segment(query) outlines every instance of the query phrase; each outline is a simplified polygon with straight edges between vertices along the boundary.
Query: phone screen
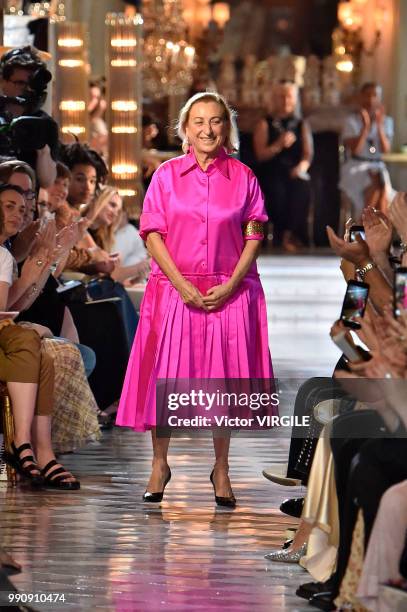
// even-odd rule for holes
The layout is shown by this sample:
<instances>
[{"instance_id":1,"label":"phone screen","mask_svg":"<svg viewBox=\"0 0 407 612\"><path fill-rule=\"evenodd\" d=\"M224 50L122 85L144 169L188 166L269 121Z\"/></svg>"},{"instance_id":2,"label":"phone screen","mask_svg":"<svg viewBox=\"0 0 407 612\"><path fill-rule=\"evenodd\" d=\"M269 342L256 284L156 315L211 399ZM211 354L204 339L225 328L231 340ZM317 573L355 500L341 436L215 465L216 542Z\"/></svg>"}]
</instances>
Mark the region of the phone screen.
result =
<instances>
[{"instance_id":1,"label":"phone screen","mask_svg":"<svg viewBox=\"0 0 407 612\"><path fill-rule=\"evenodd\" d=\"M356 235L359 234L362 239L362 240L366 240L365 231L363 226L352 225L349 231L349 241L352 242L356 241Z\"/></svg>"},{"instance_id":2,"label":"phone screen","mask_svg":"<svg viewBox=\"0 0 407 612\"><path fill-rule=\"evenodd\" d=\"M401 315L400 308L407 310L407 268L399 268L395 271L394 294L394 314L396 317Z\"/></svg>"},{"instance_id":3,"label":"phone screen","mask_svg":"<svg viewBox=\"0 0 407 612\"><path fill-rule=\"evenodd\" d=\"M368 284L356 281L349 281L348 284L344 300L340 317L346 326L351 327L356 329L360 327L358 320L363 316L366 307L369 289L369 285Z\"/></svg>"}]
</instances>

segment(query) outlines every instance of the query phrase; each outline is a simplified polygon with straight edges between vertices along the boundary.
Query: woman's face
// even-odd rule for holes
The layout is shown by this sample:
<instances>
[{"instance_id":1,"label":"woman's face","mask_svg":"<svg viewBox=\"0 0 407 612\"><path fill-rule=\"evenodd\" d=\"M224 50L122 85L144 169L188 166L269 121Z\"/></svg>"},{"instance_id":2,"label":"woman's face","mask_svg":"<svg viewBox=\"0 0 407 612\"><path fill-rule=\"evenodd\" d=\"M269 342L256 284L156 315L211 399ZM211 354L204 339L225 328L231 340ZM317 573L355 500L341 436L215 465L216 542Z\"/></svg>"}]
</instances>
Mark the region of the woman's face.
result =
<instances>
[{"instance_id":1,"label":"woman's face","mask_svg":"<svg viewBox=\"0 0 407 612\"><path fill-rule=\"evenodd\" d=\"M118 194L113 194L109 200L103 208L99 211L98 215L94 221L99 225L106 226L110 226L114 224L118 219L122 209L122 200Z\"/></svg>"},{"instance_id":2,"label":"woman's face","mask_svg":"<svg viewBox=\"0 0 407 612\"><path fill-rule=\"evenodd\" d=\"M222 105L214 101L202 101L196 103L191 107L187 123L185 129L186 135L190 144L196 153L212 157L216 155L225 142L227 134L228 125L224 110Z\"/></svg>"},{"instance_id":3,"label":"woman's face","mask_svg":"<svg viewBox=\"0 0 407 612\"><path fill-rule=\"evenodd\" d=\"M23 228L24 219L26 208L24 197L20 194L11 189L0 193L0 204L4 219L4 225L2 235L4 238L8 238L18 233Z\"/></svg>"},{"instance_id":4,"label":"woman's face","mask_svg":"<svg viewBox=\"0 0 407 612\"><path fill-rule=\"evenodd\" d=\"M297 91L295 86L290 84L280 84L276 86L273 97L273 108L275 112L282 115L286 115L293 114L296 108L297 102Z\"/></svg>"},{"instance_id":5,"label":"woman's face","mask_svg":"<svg viewBox=\"0 0 407 612\"><path fill-rule=\"evenodd\" d=\"M68 178L58 177L54 183L51 187L47 188L48 200L47 204L50 211L55 212L66 200L69 192L69 188L70 182Z\"/></svg>"},{"instance_id":6,"label":"woman's face","mask_svg":"<svg viewBox=\"0 0 407 612\"><path fill-rule=\"evenodd\" d=\"M96 170L92 165L86 164L75 164L72 169L72 178L69 189L69 202L72 206L77 208L82 204L89 205L95 193L97 185L97 175Z\"/></svg>"},{"instance_id":7,"label":"woman's face","mask_svg":"<svg viewBox=\"0 0 407 612\"><path fill-rule=\"evenodd\" d=\"M24 198L26 205L23 227L21 229L25 228L28 225L33 221L34 216L36 209L36 195L33 189L31 178L27 174L20 172L16 172L11 175L9 180L9 184L19 186L24 192Z\"/></svg>"}]
</instances>

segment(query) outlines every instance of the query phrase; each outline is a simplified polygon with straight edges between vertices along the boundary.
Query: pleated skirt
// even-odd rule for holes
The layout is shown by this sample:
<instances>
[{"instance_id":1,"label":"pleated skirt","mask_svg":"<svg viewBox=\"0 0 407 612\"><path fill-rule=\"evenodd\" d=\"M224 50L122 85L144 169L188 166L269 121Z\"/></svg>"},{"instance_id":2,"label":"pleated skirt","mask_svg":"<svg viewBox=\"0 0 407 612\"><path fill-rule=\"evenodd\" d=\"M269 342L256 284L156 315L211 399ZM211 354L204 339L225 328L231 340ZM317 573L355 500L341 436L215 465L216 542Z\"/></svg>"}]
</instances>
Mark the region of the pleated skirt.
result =
<instances>
[{"instance_id":1,"label":"pleated skirt","mask_svg":"<svg viewBox=\"0 0 407 612\"><path fill-rule=\"evenodd\" d=\"M207 379L248 378L273 379L273 372L268 343L267 313L263 289L257 276L245 278L233 296L218 311L208 312L185 305L178 293L164 275L151 275L141 304L140 319L128 365L115 424L132 428L137 431L146 431L156 425L156 380L161 379ZM185 275L204 295L210 287L227 282L228 276L221 274Z\"/></svg>"}]
</instances>

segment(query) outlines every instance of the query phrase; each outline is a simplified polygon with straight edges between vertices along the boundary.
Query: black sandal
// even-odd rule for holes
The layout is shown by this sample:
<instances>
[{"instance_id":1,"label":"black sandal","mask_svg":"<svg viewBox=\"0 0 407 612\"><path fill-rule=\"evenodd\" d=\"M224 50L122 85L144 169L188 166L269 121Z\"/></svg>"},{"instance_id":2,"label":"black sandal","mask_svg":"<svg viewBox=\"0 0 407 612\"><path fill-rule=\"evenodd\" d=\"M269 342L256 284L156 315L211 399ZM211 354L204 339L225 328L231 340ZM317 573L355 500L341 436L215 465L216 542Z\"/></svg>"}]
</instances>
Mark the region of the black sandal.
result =
<instances>
[{"instance_id":1,"label":"black sandal","mask_svg":"<svg viewBox=\"0 0 407 612\"><path fill-rule=\"evenodd\" d=\"M99 409L98 408L97 414L98 422L101 430L103 431L112 429L114 425L114 418L110 415Z\"/></svg>"},{"instance_id":2,"label":"black sandal","mask_svg":"<svg viewBox=\"0 0 407 612\"><path fill-rule=\"evenodd\" d=\"M12 453L5 451L4 454L4 460L12 467L23 477L30 481L31 485L34 487L42 487L44 484L44 479L40 472L33 455L29 455L24 457L19 456L25 450L32 450L32 447L30 443L24 443L17 448L13 441L11 445L12 449ZM36 470L39 474L35 474Z\"/></svg>"},{"instance_id":3,"label":"black sandal","mask_svg":"<svg viewBox=\"0 0 407 612\"><path fill-rule=\"evenodd\" d=\"M45 487L63 490L76 490L80 489L80 482L60 464L53 458L45 467L40 470L43 477ZM49 472L50 468L58 465L62 466L54 469ZM66 481L70 477L75 478L75 481Z\"/></svg>"}]
</instances>

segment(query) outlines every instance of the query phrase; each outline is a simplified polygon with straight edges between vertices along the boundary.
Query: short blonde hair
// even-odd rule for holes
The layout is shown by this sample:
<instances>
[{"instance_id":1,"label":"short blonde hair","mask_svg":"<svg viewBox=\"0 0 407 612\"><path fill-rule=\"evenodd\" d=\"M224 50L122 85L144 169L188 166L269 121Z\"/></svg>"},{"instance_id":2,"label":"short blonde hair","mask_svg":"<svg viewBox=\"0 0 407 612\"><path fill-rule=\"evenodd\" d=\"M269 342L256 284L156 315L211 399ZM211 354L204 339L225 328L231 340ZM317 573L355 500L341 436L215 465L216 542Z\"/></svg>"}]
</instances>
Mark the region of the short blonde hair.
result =
<instances>
[{"instance_id":1,"label":"short blonde hair","mask_svg":"<svg viewBox=\"0 0 407 612\"><path fill-rule=\"evenodd\" d=\"M236 122L236 113L228 104L225 98L216 92L200 92L190 97L182 108L179 115L176 127L178 136L182 141L182 148L185 153L190 147L185 130L192 107L195 103L202 102L214 102L218 104L223 108L228 126L228 130L224 146L229 154L239 150L239 139L238 130Z\"/></svg>"}]
</instances>

